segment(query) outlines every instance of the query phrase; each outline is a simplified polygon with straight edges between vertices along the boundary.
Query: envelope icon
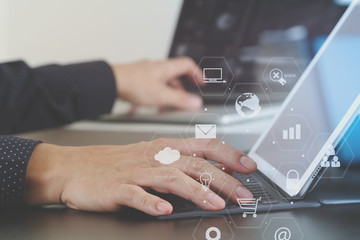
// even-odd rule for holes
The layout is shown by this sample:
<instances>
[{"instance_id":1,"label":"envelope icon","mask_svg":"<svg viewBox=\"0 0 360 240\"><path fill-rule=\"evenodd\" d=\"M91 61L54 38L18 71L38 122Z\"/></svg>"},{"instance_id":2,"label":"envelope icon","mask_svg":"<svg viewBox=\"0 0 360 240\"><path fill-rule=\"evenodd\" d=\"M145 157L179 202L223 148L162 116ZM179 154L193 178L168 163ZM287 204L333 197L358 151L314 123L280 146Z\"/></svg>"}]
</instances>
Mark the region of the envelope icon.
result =
<instances>
[{"instance_id":1,"label":"envelope icon","mask_svg":"<svg viewBox=\"0 0 360 240\"><path fill-rule=\"evenodd\" d=\"M195 127L195 138L216 138L216 124L196 124Z\"/></svg>"}]
</instances>

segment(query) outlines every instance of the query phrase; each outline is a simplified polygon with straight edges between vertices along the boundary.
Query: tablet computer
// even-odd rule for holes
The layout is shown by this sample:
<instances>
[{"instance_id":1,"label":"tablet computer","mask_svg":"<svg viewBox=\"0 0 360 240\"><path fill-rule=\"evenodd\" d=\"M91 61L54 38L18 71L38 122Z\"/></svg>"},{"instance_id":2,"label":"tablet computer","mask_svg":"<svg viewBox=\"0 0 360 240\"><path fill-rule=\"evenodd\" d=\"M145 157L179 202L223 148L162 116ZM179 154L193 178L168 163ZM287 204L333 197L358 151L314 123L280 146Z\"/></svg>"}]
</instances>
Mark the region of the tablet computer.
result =
<instances>
[{"instance_id":1,"label":"tablet computer","mask_svg":"<svg viewBox=\"0 0 360 240\"><path fill-rule=\"evenodd\" d=\"M302 198L321 168L319 164L331 145L336 145L353 119L359 114L360 98L360 29L358 25L360 21L360 4L358 0L352 3L317 54L307 68L283 104L279 112L268 129L264 131L248 154L257 162L259 171L281 191L291 198Z\"/></svg>"}]
</instances>

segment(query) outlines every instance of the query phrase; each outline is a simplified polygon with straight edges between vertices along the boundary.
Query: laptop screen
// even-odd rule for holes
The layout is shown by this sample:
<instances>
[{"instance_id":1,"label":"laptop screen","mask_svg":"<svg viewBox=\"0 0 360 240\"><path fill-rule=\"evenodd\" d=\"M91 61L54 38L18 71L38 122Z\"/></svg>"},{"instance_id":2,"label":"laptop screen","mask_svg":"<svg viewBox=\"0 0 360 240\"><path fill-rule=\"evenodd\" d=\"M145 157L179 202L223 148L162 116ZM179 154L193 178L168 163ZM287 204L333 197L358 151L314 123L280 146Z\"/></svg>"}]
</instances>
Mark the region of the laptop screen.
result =
<instances>
[{"instance_id":1,"label":"laptop screen","mask_svg":"<svg viewBox=\"0 0 360 240\"><path fill-rule=\"evenodd\" d=\"M200 89L184 79L185 88L200 94L208 101L205 103L215 103L224 104L224 98L219 97L224 95L224 90L232 88L238 83L260 83L264 88L269 87L272 94L268 96L272 102L282 101L290 91L298 79L289 77L286 85L279 87L277 83L267 81L263 75L268 65L275 64L283 70L284 74L290 73L299 75L306 68L313 57L319 49L346 9L346 1L334 0L210 0L184 0L184 2L170 52L170 57L188 56L194 59L200 66L205 68L212 64L218 67L223 67L223 62L208 63L203 59L210 56L216 56L225 58L231 71L222 71L222 78L229 81L223 84L208 84ZM253 85L248 84L247 92L254 92ZM293 58L293 62L289 65L288 57ZM285 58L282 62L280 58Z\"/></svg>"},{"instance_id":2,"label":"laptop screen","mask_svg":"<svg viewBox=\"0 0 360 240\"><path fill-rule=\"evenodd\" d=\"M270 127L259 139L252 149L249 155L258 163L259 170L289 195L294 196L298 195L324 157L336 154L332 148L337 138L351 119L353 119L358 110L360 98L360 70L359 66L360 54L360 29L358 25L360 21L360 3L356 0L349 8L341 19L324 45L309 66L284 103L280 112Z\"/></svg>"}]
</instances>

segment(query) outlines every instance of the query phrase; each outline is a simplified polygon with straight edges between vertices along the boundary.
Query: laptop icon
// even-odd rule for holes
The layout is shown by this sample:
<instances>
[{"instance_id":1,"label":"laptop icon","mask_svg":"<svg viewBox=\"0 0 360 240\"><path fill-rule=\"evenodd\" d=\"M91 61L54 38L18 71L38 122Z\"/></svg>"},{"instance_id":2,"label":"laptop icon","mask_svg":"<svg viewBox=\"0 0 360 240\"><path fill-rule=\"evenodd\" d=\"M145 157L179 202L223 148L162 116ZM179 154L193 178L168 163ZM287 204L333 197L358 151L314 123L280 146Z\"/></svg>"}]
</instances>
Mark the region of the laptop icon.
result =
<instances>
[{"instance_id":1,"label":"laptop icon","mask_svg":"<svg viewBox=\"0 0 360 240\"><path fill-rule=\"evenodd\" d=\"M203 79L204 83L226 83L226 80L223 80L223 69L221 68L203 68Z\"/></svg>"}]
</instances>

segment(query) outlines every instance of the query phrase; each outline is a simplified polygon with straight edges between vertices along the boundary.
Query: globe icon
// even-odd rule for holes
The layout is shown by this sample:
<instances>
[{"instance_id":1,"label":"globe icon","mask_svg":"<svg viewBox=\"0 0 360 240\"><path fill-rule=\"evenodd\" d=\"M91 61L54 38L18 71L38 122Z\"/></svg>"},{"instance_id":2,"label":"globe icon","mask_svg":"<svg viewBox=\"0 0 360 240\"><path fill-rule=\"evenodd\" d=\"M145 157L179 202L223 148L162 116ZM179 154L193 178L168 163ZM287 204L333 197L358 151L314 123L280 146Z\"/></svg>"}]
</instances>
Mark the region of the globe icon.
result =
<instances>
[{"instance_id":1,"label":"globe icon","mask_svg":"<svg viewBox=\"0 0 360 240\"><path fill-rule=\"evenodd\" d=\"M260 113L261 109L260 102L259 98L253 93L242 93L237 99L235 103L235 108L237 112L241 117L246 118L251 118L256 116Z\"/></svg>"}]
</instances>

